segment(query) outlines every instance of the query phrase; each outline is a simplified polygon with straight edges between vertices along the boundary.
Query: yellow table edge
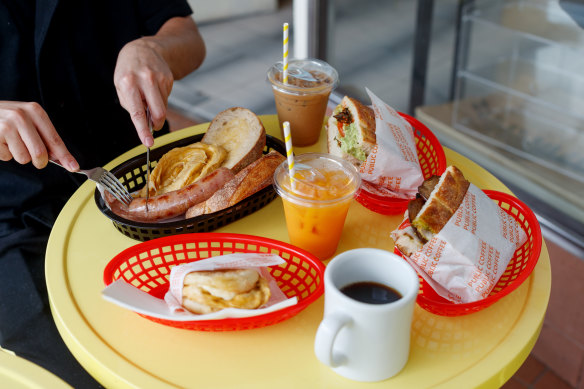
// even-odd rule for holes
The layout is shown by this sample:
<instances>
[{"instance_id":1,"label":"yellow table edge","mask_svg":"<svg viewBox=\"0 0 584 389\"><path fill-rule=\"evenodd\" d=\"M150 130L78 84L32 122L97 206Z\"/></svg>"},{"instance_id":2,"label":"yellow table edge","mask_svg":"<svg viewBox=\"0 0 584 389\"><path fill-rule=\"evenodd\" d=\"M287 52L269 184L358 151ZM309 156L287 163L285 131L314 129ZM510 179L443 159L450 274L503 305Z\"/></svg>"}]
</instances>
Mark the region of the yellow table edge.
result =
<instances>
[{"instance_id":1,"label":"yellow table edge","mask_svg":"<svg viewBox=\"0 0 584 389\"><path fill-rule=\"evenodd\" d=\"M78 310L69 293L68 298L57 303L52 297L62 285L68 289L65 264L62 260L54 263L47 257L46 267L47 283L52 313L58 329L66 344L85 369L107 387L140 387L144 385L152 385L152 378L139 367L122 358L106 346L92 330L91 325L84 320L81 315L65 319L60 315L63 309ZM500 366L500 372L495 373L479 364L447 382L436 383L436 387L468 387L468 382L481 381L480 388L499 387L512 376L528 356L539 335L543 322L551 289L550 261L545 242L543 242L540 259L532 274L528 279L530 290L536 282L540 293L537 297L531 293L523 308L537 312L539 316L535 321L532 315L528 321L524 316L517 322L509 336L505 338L507 344L503 344L486 357L492 364ZM63 250L66 246L69 229L55 231L46 251L59 251L64 259L65 254ZM168 143L192 134L204 132L209 123L191 127L166 135L161 144ZM91 356L89 349L111 354L119 365L117 372L112 372ZM83 185L72 197L70 201L86 198L86 201L93 201L94 185L88 182ZM105 165L111 168L128 159L144 152L140 145ZM75 220L78 216L78 210L71 207L65 207L58 219ZM260 117L271 135L280 138L280 134L268 129L274 123L275 115L266 115ZM464 156L444 147L448 162L454 164ZM510 346L519 342L522 346L520 352ZM170 386L168 382L159 381L160 387ZM55 242L65 242L65 246L57 247ZM78 339L83 337L85 344L81 344ZM71 334L74 327L77 337ZM465 160L467 164L473 161ZM131 376L131 380L125 379Z\"/></svg>"},{"instance_id":2,"label":"yellow table edge","mask_svg":"<svg viewBox=\"0 0 584 389\"><path fill-rule=\"evenodd\" d=\"M40 389L49 388L53 389L64 388L62 389L71 388L66 382L52 373L37 365L6 350L0 348L0 386L12 389L24 388L33 389L37 388Z\"/></svg>"}]
</instances>

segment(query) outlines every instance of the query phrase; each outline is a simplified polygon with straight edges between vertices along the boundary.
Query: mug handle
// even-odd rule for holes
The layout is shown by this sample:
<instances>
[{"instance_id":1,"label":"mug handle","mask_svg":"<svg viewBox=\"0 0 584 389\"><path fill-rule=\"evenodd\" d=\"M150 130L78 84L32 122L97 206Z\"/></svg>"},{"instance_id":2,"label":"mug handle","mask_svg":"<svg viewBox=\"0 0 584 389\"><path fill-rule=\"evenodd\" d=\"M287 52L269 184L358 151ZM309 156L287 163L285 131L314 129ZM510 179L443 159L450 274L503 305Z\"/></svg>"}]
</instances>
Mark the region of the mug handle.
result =
<instances>
[{"instance_id":1,"label":"mug handle","mask_svg":"<svg viewBox=\"0 0 584 389\"><path fill-rule=\"evenodd\" d=\"M334 313L325 316L319 326L315 339L314 351L318 359L323 363L331 367L337 367L346 363L348 358L344 355L339 353L333 354L333 346L336 338L340 330L346 325L352 323L351 317L341 313L334 312Z\"/></svg>"}]
</instances>

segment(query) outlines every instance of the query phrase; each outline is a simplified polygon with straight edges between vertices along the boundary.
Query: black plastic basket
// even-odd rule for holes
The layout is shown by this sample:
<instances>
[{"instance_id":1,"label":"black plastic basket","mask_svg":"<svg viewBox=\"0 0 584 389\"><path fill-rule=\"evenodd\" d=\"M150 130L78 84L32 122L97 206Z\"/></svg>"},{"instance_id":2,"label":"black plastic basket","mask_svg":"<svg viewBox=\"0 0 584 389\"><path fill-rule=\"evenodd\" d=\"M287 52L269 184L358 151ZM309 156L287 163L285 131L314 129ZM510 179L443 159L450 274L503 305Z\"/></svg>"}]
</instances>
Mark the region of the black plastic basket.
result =
<instances>
[{"instance_id":1,"label":"black plastic basket","mask_svg":"<svg viewBox=\"0 0 584 389\"><path fill-rule=\"evenodd\" d=\"M100 211L112 221L114 225L122 234L139 241L145 241L161 237L186 233L209 232L235 221L260 209L277 197L272 185L270 185L231 207L211 214L207 214L187 219L150 223L131 221L114 214L106 205L99 191L96 189L94 196L96 204ZM137 191L146 184L146 152L133 158L110 170L130 192ZM161 157L173 148L186 146L201 140L204 134L199 134L176 141L152 150L150 156L150 164L152 170ZM286 156L285 145L281 140L266 134L266 146L263 151L265 155L273 149Z\"/></svg>"}]
</instances>

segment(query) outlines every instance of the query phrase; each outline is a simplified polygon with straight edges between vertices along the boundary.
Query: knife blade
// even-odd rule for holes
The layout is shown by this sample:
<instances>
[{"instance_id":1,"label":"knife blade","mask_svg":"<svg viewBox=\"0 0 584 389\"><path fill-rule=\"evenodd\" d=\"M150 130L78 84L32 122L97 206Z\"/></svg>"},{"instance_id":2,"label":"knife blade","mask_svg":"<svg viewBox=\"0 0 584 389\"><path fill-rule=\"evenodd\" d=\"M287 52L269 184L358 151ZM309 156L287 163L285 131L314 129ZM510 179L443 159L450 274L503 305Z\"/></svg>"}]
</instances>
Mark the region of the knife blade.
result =
<instances>
[{"instance_id":1,"label":"knife blade","mask_svg":"<svg viewBox=\"0 0 584 389\"><path fill-rule=\"evenodd\" d=\"M150 147L147 147L147 161L146 165L147 173L146 184L147 188L146 195L146 212L148 212L149 189L150 167ZM151 135L153 134L151 115L148 107L147 106L146 111L149 128Z\"/></svg>"}]
</instances>

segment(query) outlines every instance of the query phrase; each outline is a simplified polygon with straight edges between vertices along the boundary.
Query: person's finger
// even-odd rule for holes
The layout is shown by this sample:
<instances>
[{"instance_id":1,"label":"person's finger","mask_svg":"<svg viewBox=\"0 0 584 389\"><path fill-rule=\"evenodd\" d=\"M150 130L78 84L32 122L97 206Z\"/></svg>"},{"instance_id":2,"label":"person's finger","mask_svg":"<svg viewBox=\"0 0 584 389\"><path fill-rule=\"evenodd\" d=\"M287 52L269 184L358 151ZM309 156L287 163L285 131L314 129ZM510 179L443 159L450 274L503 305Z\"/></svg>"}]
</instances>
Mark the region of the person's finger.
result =
<instances>
[{"instance_id":1,"label":"person's finger","mask_svg":"<svg viewBox=\"0 0 584 389\"><path fill-rule=\"evenodd\" d=\"M48 162L49 155L57 160L70 171L75 171L80 168L76 160L70 153L56 130L47 114L41 106L35 103L31 103L27 108L31 111L30 117L36 131L23 133L23 140L29 149L34 165L38 168L44 168Z\"/></svg>"},{"instance_id":2,"label":"person's finger","mask_svg":"<svg viewBox=\"0 0 584 389\"><path fill-rule=\"evenodd\" d=\"M19 132L20 143L16 136L10 144L10 148L14 156L15 160L22 164L30 162L38 169L44 168L48 162L48 152L36 128L27 126L26 128L21 128Z\"/></svg>"},{"instance_id":3,"label":"person's finger","mask_svg":"<svg viewBox=\"0 0 584 389\"><path fill-rule=\"evenodd\" d=\"M31 160L34 166L39 169L44 168L48 162L48 153L47 146L44 142L40 132L44 127L48 126L52 127L50 120L42 107L36 103L29 103L23 106L27 112L27 114L24 123L20 125L19 132L20 136L30 155Z\"/></svg>"},{"instance_id":4,"label":"person's finger","mask_svg":"<svg viewBox=\"0 0 584 389\"><path fill-rule=\"evenodd\" d=\"M25 143L22 139L19 131L14 130L12 131L7 131L4 135L5 142L7 146L8 152L10 156L7 160L13 159L20 164L26 164L31 162L32 158L27 147Z\"/></svg>"},{"instance_id":5,"label":"person's finger","mask_svg":"<svg viewBox=\"0 0 584 389\"><path fill-rule=\"evenodd\" d=\"M166 102L166 98L162 95L158 86L156 85L148 85L148 88L145 88L144 92L146 103L150 111L153 128L154 130L158 130L162 128L164 124L166 117L167 111Z\"/></svg>"},{"instance_id":6,"label":"person's finger","mask_svg":"<svg viewBox=\"0 0 584 389\"><path fill-rule=\"evenodd\" d=\"M146 115L146 108L143 101L142 94L134 77L128 76L126 77L122 77L116 85L117 92L120 99L120 103L129 114L141 142L146 146L151 147L154 143L154 139L150 133L150 129L148 127L148 121Z\"/></svg>"},{"instance_id":7,"label":"person's finger","mask_svg":"<svg viewBox=\"0 0 584 389\"><path fill-rule=\"evenodd\" d=\"M9 149L7 144L3 141L0 141L0 160L6 162L11 160L12 159L12 155Z\"/></svg>"},{"instance_id":8,"label":"person's finger","mask_svg":"<svg viewBox=\"0 0 584 389\"><path fill-rule=\"evenodd\" d=\"M32 154L41 155L44 147L30 118L30 114L25 104L21 104L17 106L4 107L0 121L0 137L5 145L9 155L4 156L5 160L13 159L20 164L26 164L33 161L30 150L38 150ZM29 140L27 146L25 139Z\"/></svg>"},{"instance_id":9,"label":"person's finger","mask_svg":"<svg viewBox=\"0 0 584 389\"><path fill-rule=\"evenodd\" d=\"M0 160L5 161L9 161L13 159L13 155L10 151L8 141L10 136L9 131L15 131L10 124L11 123L2 116L0 116Z\"/></svg>"}]
</instances>

